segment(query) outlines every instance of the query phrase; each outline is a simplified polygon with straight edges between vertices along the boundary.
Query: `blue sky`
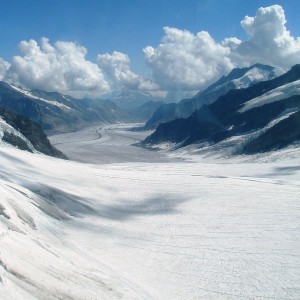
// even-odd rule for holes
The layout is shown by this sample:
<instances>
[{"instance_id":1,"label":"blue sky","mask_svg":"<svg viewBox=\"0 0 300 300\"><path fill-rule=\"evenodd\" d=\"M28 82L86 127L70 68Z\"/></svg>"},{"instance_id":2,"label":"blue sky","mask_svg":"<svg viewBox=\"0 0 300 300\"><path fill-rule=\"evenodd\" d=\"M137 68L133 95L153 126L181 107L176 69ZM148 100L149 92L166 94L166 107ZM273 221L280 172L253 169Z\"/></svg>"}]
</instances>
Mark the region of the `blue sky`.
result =
<instances>
[{"instance_id":1,"label":"blue sky","mask_svg":"<svg viewBox=\"0 0 300 300\"><path fill-rule=\"evenodd\" d=\"M77 41L88 49L88 57L94 60L97 54L116 50L129 54L136 69L143 59L142 49L148 45L157 45L163 34L163 27L167 26L190 30L195 33L202 30L207 30L217 41L229 36L246 37L239 23L245 15L254 15L259 6L267 6L273 4L281 4L285 11L288 22L288 28L295 35L300 36L299 16L300 6L300 0L271 1L257 0L143 0L27 0L16 0L14 1L2 1L0 13L0 33L1 41L0 56L8 60L18 53L17 45L22 40L34 39L38 40L43 36L47 37L52 41L60 40L71 41ZM134 64L136 58L139 62Z\"/></svg>"},{"instance_id":2,"label":"blue sky","mask_svg":"<svg viewBox=\"0 0 300 300\"><path fill-rule=\"evenodd\" d=\"M167 26L181 30L187 30L193 34L204 30L208 32L215 42L219 43L226 38L235 37L243 41L249 38L240 23L246 15L255 16L259 7L266 7L276 4L282 5L287 21L286 27L295 38L300 36L299 16L300 6L300 0L271 1L267 0L150 0L52 0L18 0L14 1L2 1L0 13L0 36L1 40L0 55L6 61L10 62L12 57L20 53L18 46L20 41L33 39L39 43L42 37L48 38L51 45L57 41L74 42L83 46L87 49L86 59L95 62L98 54L110 53L117 51L126 54L130 59L130 67L133 72L143 75L149 74L154 70L148 70L145 61L143 50L146 46L151 46L156 49L165 33L163 28Z\"/></svg>"}]
</instances>

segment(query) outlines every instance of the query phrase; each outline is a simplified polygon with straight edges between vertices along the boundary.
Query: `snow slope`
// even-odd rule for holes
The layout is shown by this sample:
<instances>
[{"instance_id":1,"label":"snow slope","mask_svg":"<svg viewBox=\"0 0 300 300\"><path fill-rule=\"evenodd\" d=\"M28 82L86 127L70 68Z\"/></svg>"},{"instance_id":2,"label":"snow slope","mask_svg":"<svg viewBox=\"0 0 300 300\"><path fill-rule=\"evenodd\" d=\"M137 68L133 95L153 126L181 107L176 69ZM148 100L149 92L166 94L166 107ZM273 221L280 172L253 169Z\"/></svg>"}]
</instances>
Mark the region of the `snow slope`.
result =
<instances>
[{"instance_id":1,"label":"snow slope","mask_svg":"<svg viewBox=\"0 0 300 300\"><path fill-rule=\"evenodd\" d=\"M232 80L232 81L236 87L236 89L246 88L258 82L269 80L271 79L270 70L257 67L253 67L248 71L241 77L237 79ZM279 68L274 68L273 71L274 75L277 76L284 74L283 70L277 69Z\"/></svg>"},{"instance_id":2,"label":"snow slope","mask_svg":"<svg viewBox=\"0 0 300 300\"><path fill-rule=\"evenodd\" d=\"M251 109L255 107L263 106L263 105L291 97L291 96L298 95L300 94L300 80L298 80L291 83L286 84L270 91L264 94L245 103L243 107L238 111L243 112L244 112Z\"/></svg>"},{"instance_id":3,"label":"snow slope","mask_svg":"<svg viewBox=\"0 0 300 300\"><path fill-rule=\"evenodd\" d=\"M33 99L38 100L44 102L53 106L56 106L65 109L69 110L73 109L64 104L57 101L51 101L44 98L35 96L32 92L22 89L13 85L10 85L10 87L11 87L25 96L30 98Z\"/></svg>"},{"instance_id":4,"label":"snow slope","mask_svg":"<svg viewBox=\"0 0 300 300\"><path fill-rule=\"evenodd\" d=\"M290 156L290 149L277 153L277 160L267 163L244 162L247 158L220 160L201 157L186 157L185 161L167 159L152 163L141 161L128 161L120 145L130 145L129 141L125 144L126 132L123 127L123 139L115 138L115 148L119 150L119 158L123 158L123 163L92 164L60 160L7 148L0 148L0 299L235 299L300 299L300 239L299 235L300 153L296 148ZM75 138L68 136L74 147L81 134L77 132ZM113 137L113 127L107 136L107 142ZM128 139L132 138L132 134L128 132ZM78 141L84 151L83 142Z\"/></svg>"}]
</instances>

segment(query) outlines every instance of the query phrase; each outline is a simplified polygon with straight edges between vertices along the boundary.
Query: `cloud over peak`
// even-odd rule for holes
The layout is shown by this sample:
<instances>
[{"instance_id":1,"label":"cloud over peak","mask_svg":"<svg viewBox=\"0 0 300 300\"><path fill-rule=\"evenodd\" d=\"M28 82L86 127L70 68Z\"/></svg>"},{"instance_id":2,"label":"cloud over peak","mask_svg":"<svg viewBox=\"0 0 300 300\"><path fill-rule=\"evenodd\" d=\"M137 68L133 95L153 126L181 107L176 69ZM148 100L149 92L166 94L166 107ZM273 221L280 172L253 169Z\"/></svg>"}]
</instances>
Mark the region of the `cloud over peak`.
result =
<instances>
[{"instance_id":1,"label":"cloud over peak","mask_svg":"<svg viewBox=\"0 0 300 300\"><path fill-rule=\"evenodd\" d=\"M87 50L83 47L75 43L71 42L58 41L52 46L47 38L42 38L40 45L34 40L22 41L19 45L20 55L13 57L10 67L6 75L6 80L13 83L32 89L35 88L49 90L54 90L80 97L100 94L109 90L109 86L97 65L91 62L86 59Z\"/></svg>"},{"instance_id":2,"label":"cloud over peak","mask_svg":"<svg viewBox=\"0 0 300 300\"><path fill-rule=\"evenodd\" d=\"M98 97L105 93L120 89L147 91L157 95L177 95L176 98L188 95L204 88L235 67L243 67L258 63L267 64L286 69L300 62L300 38L292 36L286 26L286 20L283 8L277 4L272 6L259 8L255 16L246 16L240 24L247 35L247 39L243 41L235 37L227 37L221 42L216 41L206 30L195 33L177 28L165 27L163 36L158 46L148 45L143 50L145 61L152 76L151 80L135 73L130 67L130 59L127 54L116 51L110 53L98 54L95 62L87 60L87 49L79 44L73 42L57 41L53 44L46 38L42 38L39 44L36 40L21 41L19 45L20 54L13 57L11 61L7 62L0 58L0 80L4 80L29 89L37 88L52 91L57 91L77 97Z\"/></svg>"},{"instance_id":3,"label":"cloud over peak","mask_svg":"<svg viewBox=\"0 0 300 300\"><path fill-rule=\"evenodd\" d=\"M230 52L229 48L223 46L215 42L208 32L204 31L199 32L195 35L187 30L182 30L174 28L164 27L164 35L160 44L155 48L148 46L143 49L147 64L152 70L155 81L164 89L168 90L173 88L177 85L184 90L195 90L227 72L234 66L228 57Z\"/></svg>"},{"instance_id":4,"label":"cloud over peak","mask_svg":"<svg viewBox=\"0 0 300 300\"><path fill-rule=\"evenodd\" d=\"M111 54L108 53L97 56L97 62L95 63L86 58L87 52L86 48L76 43L72 42L58 41L52 44L44 36L39 43L32 39L28 41L20 41L19 46L20 55L12 57L11 65L0 58L0 78L8 82L30 89L41 89L49 91L58 91L76 97L89 97L98 98L103 94L116 89L142 90L153 91L157 90L158 86L149 80L145 80L143 77L136 74L130 69L130 59L126 54L115 51Z\"/></svg>"},{"instance_id":5,"label":"cloud over peak","mask_svg":"<svg viewBox=\"0 0 300 300\"><path fill-rule=\"evenodd\" d=\"M252 64L258 62L272 65L283 68L288 68L300 61L300 38L294 38L286 28L286 20L283 8L277 4L269 7L262 7L258 9L256 16L252 17L247 16L241 21L241 25L247 34L249 39L238 45L231 55L231 59L238 65L244 61L248 64Z\"/></svg>"},{"instance_id":6,"label":"cloud over peak","mask_svg":"<svg viewBox=\"0 0 300 300\"><path fill-rule=\"evenodd\" d=\"M287 69L293 65L300 62L300 38L294 38L286 28L286 20L283 8L277 4L272 6L259 8L256 15L252 17L247 16L241 21L241 25L249 38L243 42L236 37L225 38L220 44L212 38L208 32L202 31L194 34L186 30L182 30L168 27L164 27L164 35L160 43L156 48L150 46L144 47L145 60L152 71L155 82L159 83L162 88L169 90L177 88L184 90L197 90L204 88L219 77L225 74L234 67L239 67L248 66L257 63L269 64L280 68Z\"/></svg>"},{"instance_id":7,"label":"cloud over peak","mask_svg":"<svg viewBox=\"0 0 300 300\"><path fill-rule=\"evenodd\" d=\"M0 80L3 80L10 66L11 65L0 57Z\"/></svg>"}]
</instances>

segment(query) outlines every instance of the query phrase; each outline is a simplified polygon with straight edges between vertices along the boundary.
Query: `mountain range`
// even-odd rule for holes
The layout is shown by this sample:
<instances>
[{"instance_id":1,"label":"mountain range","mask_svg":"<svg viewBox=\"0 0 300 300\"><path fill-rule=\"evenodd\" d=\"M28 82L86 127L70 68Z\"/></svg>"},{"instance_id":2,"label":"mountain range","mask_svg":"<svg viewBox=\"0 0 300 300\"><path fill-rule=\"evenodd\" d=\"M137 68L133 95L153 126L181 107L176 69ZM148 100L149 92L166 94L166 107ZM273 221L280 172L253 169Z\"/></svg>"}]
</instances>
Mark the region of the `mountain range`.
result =
<instances>
[{"instance_id":1,"label":"mountain range","mask_svg":"<svg viewBox=\"0 0 300 300\"><path fill-rule=\"evenodd\" d=\"M55 92L49 92L38 90L28 91L4 82L0 82L0 107L4 108L29 118L34 121L40 124L44 130L55 132L73 131L92 124L101 123L112 123L118 121L125 121L129 119L128 114L117 107L113 102L106 100L77 99Z\"/></svg>"},{"instance_id":2,"label":"mountain range","mask_svg":"<svg viewBox=\"0 0 300 300\"><path fill-rule=\"evenodd\" d=\"M183 147L193 144L204 145L210 145L218 143L225 140L241 137L234 150L237 153L245 153L249 154L274 150L285 147L300 140L300 65L296 65L286 73L272 79L252 84L249 86L230 90L211 103L204 104L187 118L179 118L165 123L161 123L157 128L143 143L145 145L156 145L160 143L174 143L176 148Z\"/></svg>"},{"instance_id":3,"label":"mountain range","mask_svg":"<svg viewBox=\"0 0 300 300\"><path fill-rule=\"evenodd\" d=\"M150 101L156 102L157 100L156 98L152 96L149 92L138 91L134 90L130 90L123 88L125 89L119 90L118 90L102 95L100 99L104 100L108 100L112 101L120 108L128 111L136 109L140 107L146 103Z\"/></svg>"},{"instance_id":4,"label":"mountain range","mask_svg":"<svg viewBox=\"0 0 300 300\"><path fill-rule=\"evenodd\" d=\"M172 144L176 148L184 147L192 144L203 145L211 145L238 137L240 142L234 148L234 153L245 153L250 154L263 151L268 151L287 146L299 140L300 65L296 65L284 75L282 70L266 65L256 64L250 67L232 70L228 75L222 77L213 84L190 99L184 99L177 103L164 103L155 99L149 93L121 91L110 94L110 99L77 99L55 92L36 90L29 91L4 82L0 82L0 100L2 132L2 140L13 145L28 151L37 151L54 156L63 157L62 153L52 147L43 130L50 134L77 130L94 124L124 122L146 122L142 129L155 129L155 131L142 142L143 146L152 147L164 143ZM37 139L41 140L40 147Z\"/></svg>"},{"instance_id":5,"label":"mountain range","mask_svg":"<svg viewBox=\"0 0 300 300\"><path fill-rule=\"evenodd\" d=\"M153 115L146 123L144 127L146 129L155 129L159 124L171 121L178 118L187 118L194 112L199 109L204 105L210 104L217 100L221 96L231 91L229 90L246 88L255 84L258 82L268 80L274 78L283 73L282 70L271 66L259 64L258 64L245 68L235 68L227 75L222 77L203 91L199 92L193 97L189 99L184 99L176 103L167 103L162 105L155 111Z\"/></svg>"}]
</instances>

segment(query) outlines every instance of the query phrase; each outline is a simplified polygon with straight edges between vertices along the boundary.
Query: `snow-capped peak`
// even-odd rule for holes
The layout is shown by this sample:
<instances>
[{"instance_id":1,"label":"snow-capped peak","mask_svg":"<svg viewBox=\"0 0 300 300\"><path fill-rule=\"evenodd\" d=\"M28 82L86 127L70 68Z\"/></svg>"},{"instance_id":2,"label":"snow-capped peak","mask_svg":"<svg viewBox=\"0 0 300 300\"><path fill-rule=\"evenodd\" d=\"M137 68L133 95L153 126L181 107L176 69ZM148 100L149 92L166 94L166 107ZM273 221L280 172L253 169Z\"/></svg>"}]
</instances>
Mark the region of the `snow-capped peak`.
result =
<instances>
[{"instance_id":1,"label":"snow-capped peak","mask_svg":"<svg viewBox=\"0 0 300 300\"><path fill-rule=\"evenodd\" d=\"M256 64L250 67L246 68L236 68L232 70L229 74L220 78L220 79L203 91L200 92L193 97L197 98L203 95L210 95L215 94L218 96L214 97L214 100L210 99L209 104L215 101L218 97L232 89L237 89L246 88L261 81L269 80L279 76L283 74L284 70L274 67L268 65Z\"/></svg>"},{"instance_id":2,"label":"snow-capped peak","mask_svg":"<svg viewBox=\"0 0 300 300\"><path fill-rule=\"evenodd\" d=\"M272 79L278 76L283 74L285 72L282 70L277 68L273 68L271 72L269 68L263 68L259 65L255 65L247 71L243 76L237 79L232 80L232 81L235 85L237 89L246 88L258 82Z\"/></svg>"}]
</instances>

